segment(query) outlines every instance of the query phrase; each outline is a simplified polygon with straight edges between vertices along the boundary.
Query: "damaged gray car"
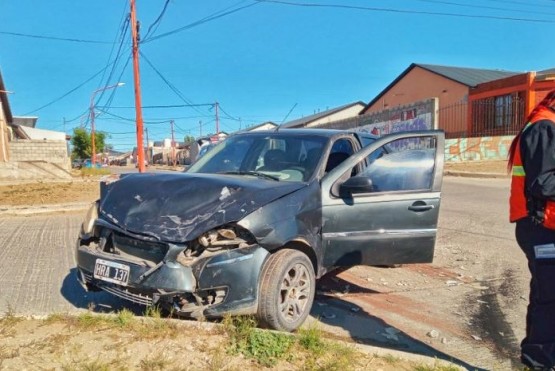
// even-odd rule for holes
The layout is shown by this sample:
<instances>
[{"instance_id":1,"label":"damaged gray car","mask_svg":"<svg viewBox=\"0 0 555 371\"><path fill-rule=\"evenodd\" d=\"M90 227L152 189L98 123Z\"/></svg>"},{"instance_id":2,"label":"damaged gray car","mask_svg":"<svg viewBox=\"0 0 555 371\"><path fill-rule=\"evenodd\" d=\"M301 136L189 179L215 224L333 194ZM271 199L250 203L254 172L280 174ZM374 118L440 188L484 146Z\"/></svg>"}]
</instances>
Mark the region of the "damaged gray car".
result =
<instances>
[{"instance_id":1,"label":"damaged gray car","mask_svg":"<svg viewBox=\"0 0 555 371\"><path fill-rule=\"evenodd\" d=\"M284 129L275 131L251 132L231 136L201 158L184 173L145 174L128 174L101 183L100 199L89 210L82 225L77 244L78 279L87 290L103 290L126 300L145 305L160 305L178 315L194 317L220 317L226 314L255 314L263 326L279 330L292 331L299 327L309 314L314 299L316 279L335 268L359 265L385 265L432 262L440 202L445 137L441 131L404 132L377 138L366 133L313 129Z\"/></svg>"}]
</instances>

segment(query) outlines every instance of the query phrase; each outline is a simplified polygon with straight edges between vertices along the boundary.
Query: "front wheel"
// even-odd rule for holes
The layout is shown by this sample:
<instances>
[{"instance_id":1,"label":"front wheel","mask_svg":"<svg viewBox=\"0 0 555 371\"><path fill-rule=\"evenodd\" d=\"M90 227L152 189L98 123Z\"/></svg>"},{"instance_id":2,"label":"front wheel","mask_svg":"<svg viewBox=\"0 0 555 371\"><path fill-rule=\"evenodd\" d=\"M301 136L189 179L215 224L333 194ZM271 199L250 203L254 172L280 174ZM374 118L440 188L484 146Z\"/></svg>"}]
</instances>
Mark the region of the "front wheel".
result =
<instances>
[{"instance_id":1,"label":"front wheel","mask_svg":"<svg viewBox=\"0 0 555 371\"><path fill-rule=\"evenodd\" d=\"M258 318L263 325L273 329L290 332L298 328L305 320L311 309L315 293L315 277L313 265L308 257L300 251L285 249L277 252L269 257L262 270L259 294Z\"/></svg>"}]
</instances>

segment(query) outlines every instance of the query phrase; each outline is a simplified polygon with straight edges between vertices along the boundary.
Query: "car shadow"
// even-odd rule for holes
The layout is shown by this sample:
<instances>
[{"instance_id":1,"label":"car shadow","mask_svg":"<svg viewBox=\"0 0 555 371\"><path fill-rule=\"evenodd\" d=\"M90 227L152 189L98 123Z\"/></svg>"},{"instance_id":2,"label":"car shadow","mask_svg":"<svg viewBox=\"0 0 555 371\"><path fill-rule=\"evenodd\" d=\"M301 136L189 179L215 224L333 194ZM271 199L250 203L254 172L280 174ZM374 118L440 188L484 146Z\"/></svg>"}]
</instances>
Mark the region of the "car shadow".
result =
<instances>
[{"instance_id":1,"label":"car shadow","mask_svg":"<svg viewBox=\"0 0 555 371\"><path fill-rule=\"evenodd\" d=\"M438 350L429 344L423 342L392 326L385 321L373 315L365 308L349 300L349 295L381 295L382 293L347 281L337 276L339 271L322 277L318 282L315 301L310 315L318 320L323 327L323 331L332 333L337 336L352 338L356 343L432 357L449 362L467 369L478 370L486 370ZM348 293L339 290L348 286Z\"/></svg>"},{"instance_id":2,"label":"car shadow","mask_svg":"<svg viewBox=\"0 0 555 371\"><path fill-rule=\"evenodd\" d=\"M100 313L107 313L119 311L125 309L132 311L135 315L143 315L145 312L145 307L121 299L104 291L87 291L82 287L77 278L77 268L71 268L63 280L60 292L63 297L72 305L78 309L85 309Z\"/></svg>"}]
</instances>

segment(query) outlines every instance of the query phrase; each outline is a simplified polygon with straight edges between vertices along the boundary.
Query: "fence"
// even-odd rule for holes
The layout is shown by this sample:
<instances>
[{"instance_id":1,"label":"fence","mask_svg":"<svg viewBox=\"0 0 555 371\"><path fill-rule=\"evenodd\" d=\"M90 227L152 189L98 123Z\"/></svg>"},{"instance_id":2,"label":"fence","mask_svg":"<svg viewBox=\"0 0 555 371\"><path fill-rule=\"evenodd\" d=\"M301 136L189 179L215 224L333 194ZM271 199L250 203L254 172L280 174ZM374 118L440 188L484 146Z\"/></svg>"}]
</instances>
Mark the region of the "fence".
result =
<instances>
[{"instance_id":1,"label":"fence","mask_svg":"<svg viewBox=\"0 0 555 371\"><path fill-rule=\"evenodd\" d=\"M469 104L466 102L457 103L443 108L438 111L439 128L444 130L447 138L485 137L496 136L505 136L517 134L524 124L525 118L525 104L524 100L509 96L503 96L481 100L473 101L469 110ZM471 115L470 120L467 119L469 114Z\"/></svg>"}]
</instances>

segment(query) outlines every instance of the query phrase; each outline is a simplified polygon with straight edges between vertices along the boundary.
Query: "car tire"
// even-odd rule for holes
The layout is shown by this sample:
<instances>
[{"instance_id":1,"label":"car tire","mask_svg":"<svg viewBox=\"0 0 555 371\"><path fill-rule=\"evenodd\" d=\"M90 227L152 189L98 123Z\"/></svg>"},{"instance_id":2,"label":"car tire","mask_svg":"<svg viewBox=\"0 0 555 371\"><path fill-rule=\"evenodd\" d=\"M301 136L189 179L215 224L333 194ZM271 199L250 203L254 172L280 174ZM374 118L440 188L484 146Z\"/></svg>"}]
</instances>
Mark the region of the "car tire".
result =
<instances>
[{"instance_id":1,"label":"car tire","mask_svg":"<svg viewBox=\"0 0 555 371\"><path fill-rule=\"evenodd\" d=\"M291 332L301 326L310 312L313 303L315 292L315 277L313 265L309 258L303 253L296 250L283 249L269 256L262 269L259 291L257 316L261 325L275 330Z\"/></svg>"}]
</instances>

